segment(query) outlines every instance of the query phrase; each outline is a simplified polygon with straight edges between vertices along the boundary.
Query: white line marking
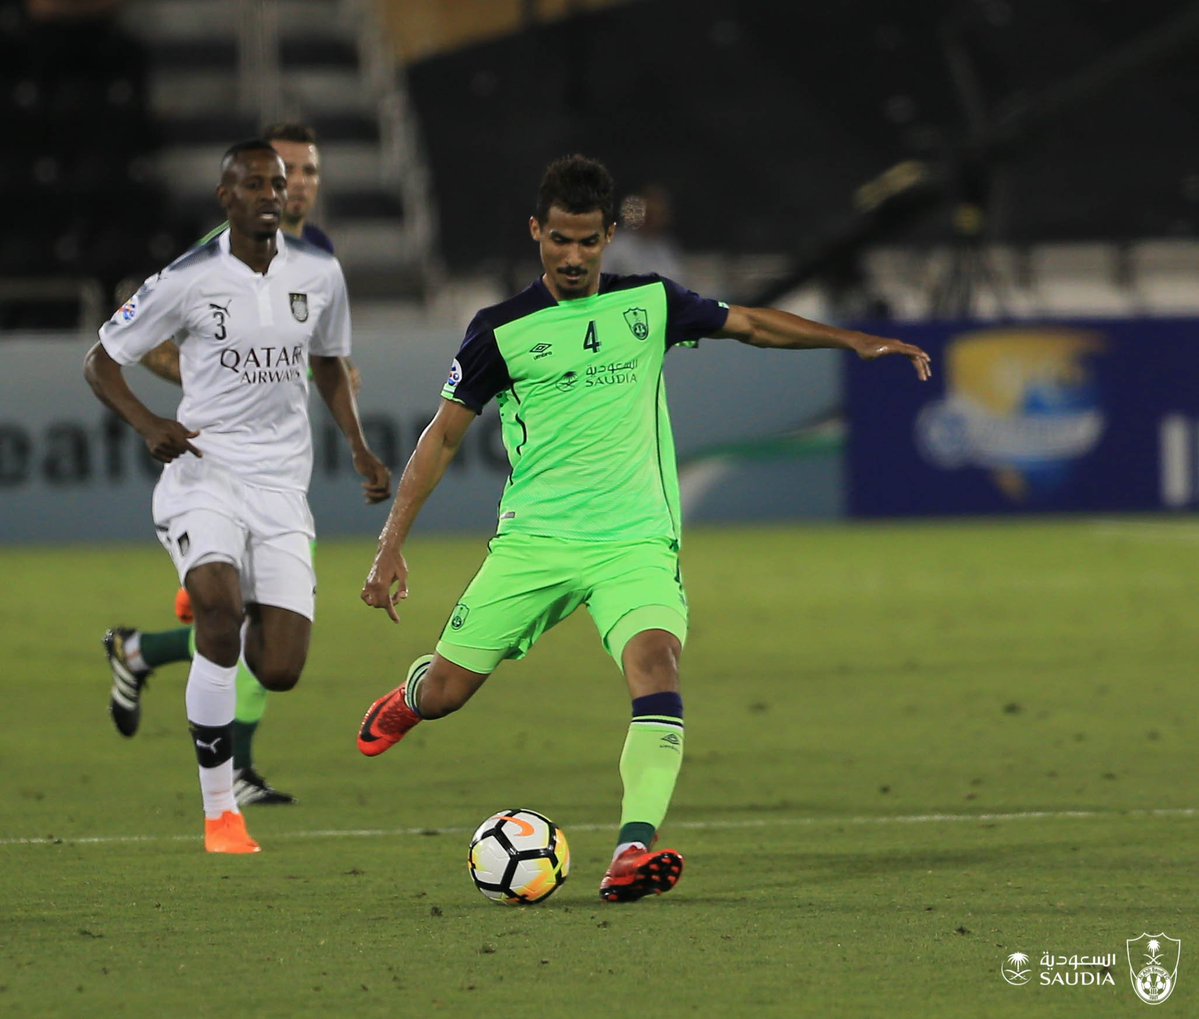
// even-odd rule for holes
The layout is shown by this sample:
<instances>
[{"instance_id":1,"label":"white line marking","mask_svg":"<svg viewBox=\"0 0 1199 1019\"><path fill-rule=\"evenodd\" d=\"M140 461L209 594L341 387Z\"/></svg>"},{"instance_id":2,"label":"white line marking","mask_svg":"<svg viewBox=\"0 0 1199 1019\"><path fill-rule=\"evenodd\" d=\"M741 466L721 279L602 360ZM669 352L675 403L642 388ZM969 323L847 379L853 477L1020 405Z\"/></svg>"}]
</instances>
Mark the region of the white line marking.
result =
<instances>
[{"instance_id":1,"label":"white line marking","mask_svg":"<svg viewBox=\"0 0 1199 1019\"><path fill-rule=\"evenodd\" d=\"M1098 537L1112 537L1148 541L1168 541L1199 542L1199 529L1191 522L1183 520L1165 520L1121 521L1095 520L1089 526L1091 533Z\"/></svg>"},{"instance_id":2,"label":"white line marking","mask_svg":"<svg viewBox=\"0 0 1199 1019\"><path fill-rule=\"evenodd\" d=\"M1051 810L969 814L934 813L913 815L845 816L748 819L722 821L679 821L670 823L671 829L718 830L797 826L874 826L916 824L1001 822L1050 819L1057 820L1074 820L1136 818L1191 818L1199 816L1199 808L1185 808L1134 809L1122 811L1078 810ZM0 838L0 846L55 845L59 844L86 845L186 842L200 841L201 834L183 835L120 835L20 837ZM389 829L331 829L273 833L270 839L349 839L445 835L469 833L473 828L402 827ZM599 831L611 828L611 824L586 823L563 826L572 831Z\"/></svg>"}]
</instances>

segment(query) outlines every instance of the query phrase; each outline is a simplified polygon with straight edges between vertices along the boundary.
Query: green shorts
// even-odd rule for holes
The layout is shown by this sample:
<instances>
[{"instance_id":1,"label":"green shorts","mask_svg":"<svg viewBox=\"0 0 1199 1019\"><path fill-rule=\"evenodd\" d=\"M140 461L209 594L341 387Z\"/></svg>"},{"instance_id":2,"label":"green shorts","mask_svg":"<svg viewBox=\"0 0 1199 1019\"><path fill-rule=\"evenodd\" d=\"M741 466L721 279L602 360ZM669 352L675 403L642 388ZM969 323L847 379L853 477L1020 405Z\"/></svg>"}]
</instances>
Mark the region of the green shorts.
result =
<instances>
[{"instance_id":1,"label":"green shorts","mask_svg":"<svg viewBox=\"0 0 1199 1019\"><path fill-rule=\"evenodd\" d=\"M665 538L623 543L593 542L519 534L504 534L491 539L488 557L459 600L436 647L442 657L470 671L489 675L502 660L523 658L543 633L572 614L581 605L587 605L607 651L621 666L624 647L633 636L648 629L664 629L685 643L689 618L676 541Z\"/></svg>"}]
</instances>

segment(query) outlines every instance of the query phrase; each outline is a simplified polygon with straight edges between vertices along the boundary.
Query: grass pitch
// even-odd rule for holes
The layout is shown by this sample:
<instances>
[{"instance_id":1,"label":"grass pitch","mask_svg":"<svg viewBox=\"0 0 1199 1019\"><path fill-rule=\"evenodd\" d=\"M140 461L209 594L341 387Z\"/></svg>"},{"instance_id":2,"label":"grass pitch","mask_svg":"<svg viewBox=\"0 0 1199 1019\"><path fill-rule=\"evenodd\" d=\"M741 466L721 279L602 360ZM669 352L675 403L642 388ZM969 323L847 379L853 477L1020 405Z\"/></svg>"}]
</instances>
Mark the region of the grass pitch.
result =
<instances>
[{"instance_id":1,"label":"grass pitch","mask_svg":"<svg viewBox=\"0 0 1199 1019\"><path fill-rule=\"evenodd\" d=\"M107 718L108 678L99 637L114 622L161 630L172 626L173 574L156 547L0 551L0 685L6 718L0 733L0 1014L19 1016L613 1016L1139 1016L1145 1008L1131 990L1124 940L1159 931L1183 941L1176 988L1160 1014L1199 1015L1199 840L1196 525L1188 521L1131 520L819 527L691 533L683 555L694 625L684 661L688 754L663 839L687 855L687 873L669 896L618 907L599 903L596 888L612 847L620 790L616 764L628 717L627 693L583 612L550 634L524 662L505 665L464 712L421 728L379 760L360 757L353 741L362 712L432 641L484 551L482 540L423 539L411 546L412 592L398 628L357 600L372 544L322 542L317 556L322 596L308 671L296 692L273 697L257 741L258 767L301 804L247 811L262 855L227 859L203 854L198 788L183 713L184 666L164 667L150 682L140 734L124 741ZM464 859L470 830L495 809L531 806L563 824L574 850L571 880L544 905L519 910L488 903L470 886ZM1076 985L1040 984L1043 955L1117 955L1113 968L1066 967ZM1009 987L999 971L1012 952L1030 956L1031 982Z\"/></svg>"}]
</instances>

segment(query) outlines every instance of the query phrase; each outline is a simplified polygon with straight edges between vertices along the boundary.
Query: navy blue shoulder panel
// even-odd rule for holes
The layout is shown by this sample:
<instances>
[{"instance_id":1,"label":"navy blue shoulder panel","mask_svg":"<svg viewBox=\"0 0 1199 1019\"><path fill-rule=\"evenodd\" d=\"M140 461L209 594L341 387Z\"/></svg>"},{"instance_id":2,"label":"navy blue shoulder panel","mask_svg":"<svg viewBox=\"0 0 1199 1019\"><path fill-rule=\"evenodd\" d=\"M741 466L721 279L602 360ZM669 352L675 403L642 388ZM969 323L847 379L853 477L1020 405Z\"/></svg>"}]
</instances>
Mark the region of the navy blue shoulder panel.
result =
<instances>
[{"instance_id":1,"label":"navy blue shoulder panel","mask_svg":"<svg viewBox=\"0 0 1199 1019\"><path fill-rule=\"evenodd\" d=\"M311 245L332 255L336 253L332 239L319 227L307 222L303 228L302 239Z\"/></svg>"},{"instance_id":2,"label":"navy blue shoulder panel","mask_svg":"<svg viewBox=\"0 0 1199 1019\"><path fill-rule=\"evenodd\" d=\"M285 232L282 234L285 244L288 248L323 258L333 258L331 242L329 242L329 247L322 246L309 239L307 235L307 228L305 228L305 238L298 238Z\"/></svg>"},{"instance_id":3,"label":"navy blue shoulder panel","mask_svg":"<svg viewBox=\"0 0 1199 1019\"><path fill-rule=\"evenodd\" d=\"M455 360L460 378L454 392L454 397L479 414L488 401L513 384L507 365L499 349L495 334L496 329L557 304L539 279L517 295L479 311L469 324Z\"/></svg>"},{"instance_id":4,"label":"navy blue shoulder panel","mask_svg":"<svg viewBox=\"0 0 1199 1019\"><path fill-rule=\"evenodd\" d=\"M476 316L476 320L484 320L491 329L495 329L549 307L553 307L557 303L539 278L538 280L514 296L497 304L480 310Z\"/></svg>"},{"instance_id":5,"label":"navy blue shoulder panel","mask_svg":"<svg viewBox=\"0 0 1199 1019\"><path fill-rule=\"evenodd\" d=\"M662 282L664 278L657 274L646 274L624 275L602 273L599 290L600 295Z\"/></svg>"}]
</instances>

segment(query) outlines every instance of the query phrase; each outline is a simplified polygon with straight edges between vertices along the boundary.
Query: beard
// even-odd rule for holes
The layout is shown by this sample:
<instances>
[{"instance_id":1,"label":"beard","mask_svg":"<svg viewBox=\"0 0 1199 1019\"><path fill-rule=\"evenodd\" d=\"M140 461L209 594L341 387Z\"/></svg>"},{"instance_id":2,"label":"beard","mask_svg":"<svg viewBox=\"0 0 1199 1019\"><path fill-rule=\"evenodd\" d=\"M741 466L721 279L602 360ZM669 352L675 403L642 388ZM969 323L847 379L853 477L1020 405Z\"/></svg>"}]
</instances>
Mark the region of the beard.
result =
<instances>
[{"instance_id":1,"label":"beard","mask_svg":"<svg viewBox=\"0 0 1199 1019\"><path fill-rule=\"evenodd\" d=\"M289 226L295 226L303 222L306 218L308 210L303 206L298 203L284 206L281 216L281 222Z\"/></svg>"}]
</instances>

